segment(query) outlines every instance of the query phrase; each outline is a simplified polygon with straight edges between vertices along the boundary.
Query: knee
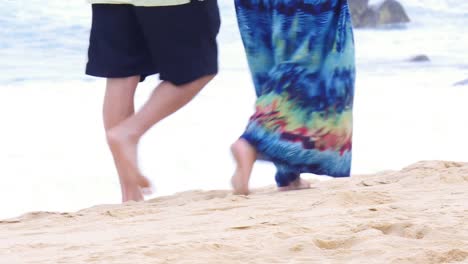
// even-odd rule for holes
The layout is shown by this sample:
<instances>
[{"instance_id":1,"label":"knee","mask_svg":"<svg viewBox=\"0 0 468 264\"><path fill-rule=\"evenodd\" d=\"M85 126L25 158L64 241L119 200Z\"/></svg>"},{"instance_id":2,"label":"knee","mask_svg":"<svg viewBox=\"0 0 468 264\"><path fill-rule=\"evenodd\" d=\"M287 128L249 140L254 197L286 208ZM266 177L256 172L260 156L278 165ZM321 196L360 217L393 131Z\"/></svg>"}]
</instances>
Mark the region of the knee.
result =
<instances>
[{"instance_id":1,"label":"knee","mask_svg":"<svg viewBox=\"0 0 468 264\"><path fill-rule=\"evenodd\" d=\"M106 128L105 131L106 140L109 145L112 145L116 143L117 141L117 136L111 128Z\"/></svg>"},{"instance_id":2,"label":"knee","mask_svg":"<svg viewBox=\"0 0 468 264\"><path fill-rule=\"evenodd\" d=\"M120 145L123 141L125 141L128 136L128 138L131 136L123 134L122 133L121 131L118 131L114 128L110 128L112 129L106 129L105 134L107 143L111 148L114 146Z\"/></svg>"}]
</instances>

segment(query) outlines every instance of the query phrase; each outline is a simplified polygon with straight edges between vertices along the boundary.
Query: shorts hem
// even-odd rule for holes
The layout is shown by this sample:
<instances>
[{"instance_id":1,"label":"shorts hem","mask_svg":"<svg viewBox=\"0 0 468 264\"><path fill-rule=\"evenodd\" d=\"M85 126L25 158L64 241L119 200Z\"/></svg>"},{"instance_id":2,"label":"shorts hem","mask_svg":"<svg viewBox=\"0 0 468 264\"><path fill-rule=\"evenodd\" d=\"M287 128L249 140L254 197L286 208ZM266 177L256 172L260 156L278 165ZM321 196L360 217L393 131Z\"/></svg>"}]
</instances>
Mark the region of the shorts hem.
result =
<instances>
[{"instance_id":1,"label":"shorts hem","mask_svg":"<svg viewBox=\"0 0 468 264\"><path fill-rule=\"evenodd\" d=\"M177 86L188 84L201 78L206 76L215 75L219 72L217 67L209 69L205 70L194 73L188 74L184 76L172 77L162 73L160 75L160 79L163 81L167 81Z\"/></svg>"},{"instance_id":2,"label":"shorts hem","mask_svg":"<svg viewBox=\"0 0 468 264\"><path fill-rule=\"evenodd\" d=\"M107 71L100 71L86 68L88 69L85 70L85 74L90 76L104 78L124 78L136 76L140 76L140 81L144 81L146 77L160 73L157 71L125 71L127 72L121 71L122 72L114 71L113 72Z\"/></svg>"}]
</instances>

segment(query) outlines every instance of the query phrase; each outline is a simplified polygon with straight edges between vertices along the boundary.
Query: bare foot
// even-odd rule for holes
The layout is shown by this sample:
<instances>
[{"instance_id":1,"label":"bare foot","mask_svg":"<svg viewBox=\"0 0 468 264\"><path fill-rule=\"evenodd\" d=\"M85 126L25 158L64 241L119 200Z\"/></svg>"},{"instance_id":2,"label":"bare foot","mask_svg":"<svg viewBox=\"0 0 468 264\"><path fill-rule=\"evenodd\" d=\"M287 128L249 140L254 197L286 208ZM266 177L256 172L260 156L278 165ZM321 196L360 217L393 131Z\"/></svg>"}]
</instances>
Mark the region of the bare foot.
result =
<instances>
[{"instance_id":1,"label":"bare foot","mask_svg":"<svg viewBox=\"0 0 468 264\"><path fill-rule=\"evenodd\" d=\"M138 201L143 200L143 194L150 194L151 187L151 183L147 178L142 175L138 166L137 157L137 152L138 138L133 138L125 133L118 131L119 127L112 129L107 133L108 142L116 163L122 168L123 172L121 176L121 181L123 193L123 202L131 200Z\"/></svg>"},{"instance_id":2,"label":"bare foot","mask_svg":"<svg viewBox=\"0 0 468 264\"><path fill-rule=\"evenodd\" d=\"M278 191L288 191L299 190L310 189L311 187L311 183L299 177L298 179L290 183L290 185L283 187L278 187Z\"/></svg>"},{"instance_id":3,"label":"bare foot","mask_svg":"<svg viewBox=\"0 0 468 264\"><path fill-rule=\"evenodd\" d=\"M124 203L130 201L137 201L135 202L143 201L144 199L141 189L136 185L132 184L125 184L123 187L123 193L122 202Z\"/></svg>"},{"instance_id":4,"label":"bare foot","mask_svg":"<svg viewBox=\"0 0 468 264\"><path fill-rule=\"evenodd\" d=\"M245 177L240 171L238 168L235 172L231 179L231 184L233 189L233 193L237 195L248 195L249 193L248 181L247 183L243 180Z\"/></svg>"},{"instance_id":5,"label":"bare foot","mask_svg":"<svg viewBox=\"0 0 468 264\"><path fill-rule=\"evenodd\" d=\"M238 139L231 147L231 151L235 159L237 164L235 172L231 180L231 182L233 189L233 193L239 195L249 195L249 181L253 165L256 159L256 151L247 141L243 139Z\"/></svg>"}]
</instances>

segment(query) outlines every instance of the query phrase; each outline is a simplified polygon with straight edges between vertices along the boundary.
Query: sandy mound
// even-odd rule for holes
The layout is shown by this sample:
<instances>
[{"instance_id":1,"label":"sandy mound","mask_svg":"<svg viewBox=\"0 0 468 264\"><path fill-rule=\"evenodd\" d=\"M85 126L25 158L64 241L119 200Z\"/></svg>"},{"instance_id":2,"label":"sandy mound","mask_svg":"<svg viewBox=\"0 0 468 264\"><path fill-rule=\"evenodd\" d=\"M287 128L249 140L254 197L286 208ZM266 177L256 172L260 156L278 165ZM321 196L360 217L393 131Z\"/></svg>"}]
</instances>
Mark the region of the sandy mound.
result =
<instances>
[{"instance_id":1,"label":"sandy mound","mask_svg":"<svg viewBox=\"0 0 468 264\"><path fill-rule=\"evenodd\" d=\"M418 163L401 170L322 182L314 182L315 189L295 192L279 193L272 188L259 189L249 197L233 196L227 191L191 191L142 203L132 203L124 205L103 205L73 213L58 213L40 212L30 213L15 219L0 221L0 263L242 263L425 263L468 263L468 163L431 161Z\"/></svg>"}]
</instances>

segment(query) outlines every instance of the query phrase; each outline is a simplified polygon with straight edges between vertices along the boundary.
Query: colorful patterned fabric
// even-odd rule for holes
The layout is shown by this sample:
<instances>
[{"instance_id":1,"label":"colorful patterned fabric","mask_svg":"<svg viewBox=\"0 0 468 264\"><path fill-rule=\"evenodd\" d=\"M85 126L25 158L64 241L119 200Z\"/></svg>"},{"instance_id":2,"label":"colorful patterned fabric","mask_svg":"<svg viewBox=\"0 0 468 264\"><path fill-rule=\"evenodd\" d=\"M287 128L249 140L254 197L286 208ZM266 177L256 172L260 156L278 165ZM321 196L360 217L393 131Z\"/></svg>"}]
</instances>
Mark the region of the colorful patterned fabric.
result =
<instances>
[{"instance_id":1,"label":"colorful patterned fabric","mask_svg":"<svg viewBox=\"0 0 468 264\"><path fill-rule=\"evenodd\" d=\"M286 186L298 178L300 173L311 173L336 177L345 177L350 175L352 152L352 128L355 73L354 40L350 15L347 0L235 0L238 22L257 94L256 111L251 118L242 137L254 146L263 160L272 161L277 168L276 179L278 186Z\"/></svg>"}]
</instances>

